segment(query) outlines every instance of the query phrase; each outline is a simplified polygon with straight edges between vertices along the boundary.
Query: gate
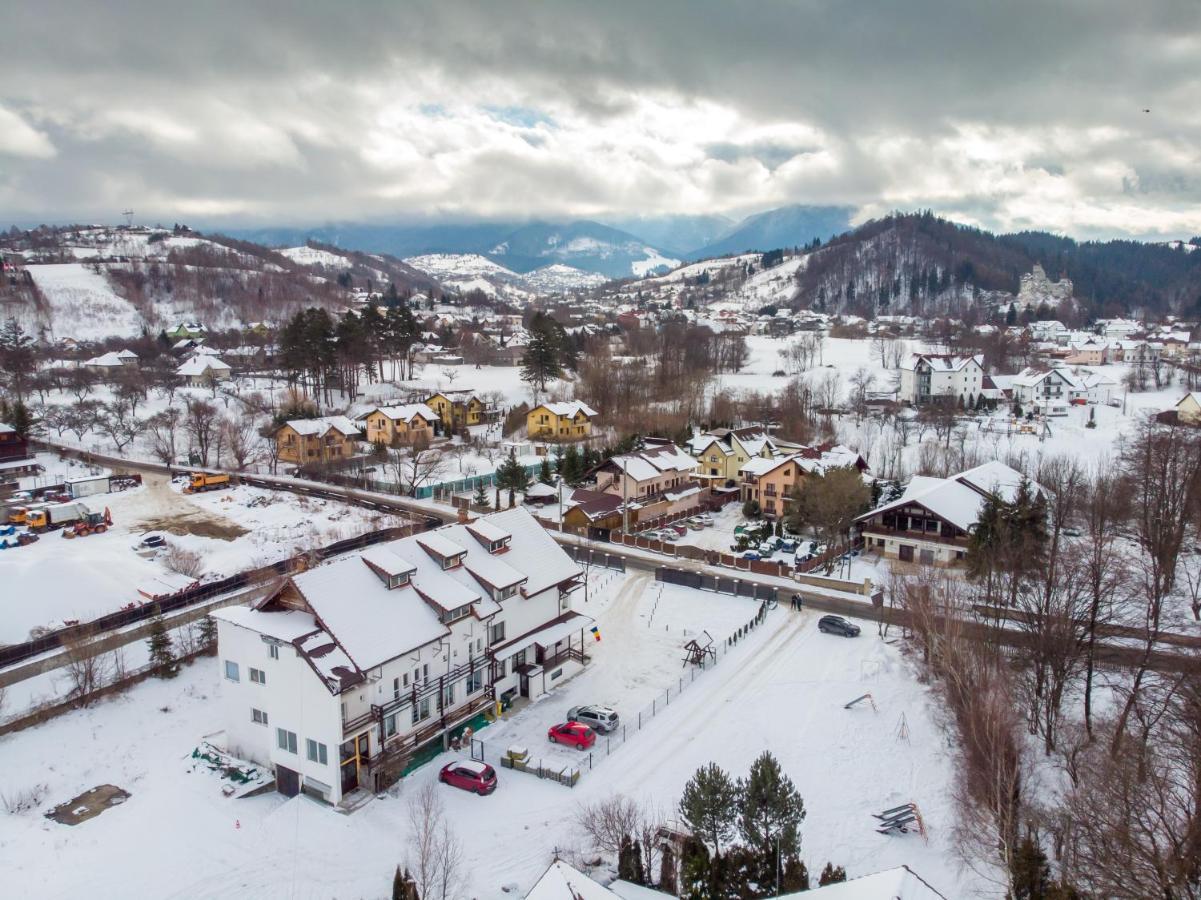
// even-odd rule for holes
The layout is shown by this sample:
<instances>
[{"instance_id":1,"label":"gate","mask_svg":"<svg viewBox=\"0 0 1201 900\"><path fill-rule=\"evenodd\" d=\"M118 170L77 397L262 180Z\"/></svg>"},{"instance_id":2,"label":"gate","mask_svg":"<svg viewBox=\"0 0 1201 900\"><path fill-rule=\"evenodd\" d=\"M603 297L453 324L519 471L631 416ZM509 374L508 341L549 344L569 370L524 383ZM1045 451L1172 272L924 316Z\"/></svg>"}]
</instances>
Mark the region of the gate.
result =
<instances>
[{"instance_id":1,"label":"gate","mask_svg":"<svg viewBox=\"0 0 1201 900\"><path fill-rule=\"evenodd\" d=\"M473 737L471 740L470 755L472 760L483 762L485 761L485 746L483 741Z\"/></svg>"}]
</instances>

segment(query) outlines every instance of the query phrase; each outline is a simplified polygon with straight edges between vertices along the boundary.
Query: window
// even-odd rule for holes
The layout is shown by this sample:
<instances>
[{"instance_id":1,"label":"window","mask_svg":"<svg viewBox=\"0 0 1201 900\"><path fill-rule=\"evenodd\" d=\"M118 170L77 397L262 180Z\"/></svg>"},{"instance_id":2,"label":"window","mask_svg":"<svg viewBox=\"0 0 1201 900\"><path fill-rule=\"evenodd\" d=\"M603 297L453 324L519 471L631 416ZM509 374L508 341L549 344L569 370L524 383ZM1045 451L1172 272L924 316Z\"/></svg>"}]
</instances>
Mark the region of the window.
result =
<instances>
[{"instance_id":1,"label":"window","mask_svg":"<svg viewBox=\"0 0 1201 900\"><path fill-rule=\"evenodd\" d=\"M482 638L477 638L476 643L476 649L477 653L482 651Z\"/></svg>"},{"instance_id":2,"label":"window","mask_svg":"<svg viewBox=\"0 0 1201 900\"><path fill-rule=\"evenodd\" d=\"M385 738L396 735L398 730L398 718L397 714L392 714L384 718L384 734Z\"/></svg>"},{"instance_id":3,"label":"window","mask_svg":"<svg viewBox=\"0 0 1201 900\"><path fill-rule=\"evenodd\" d=\"M515 669L526 664L526 649L518 652L512 657L514 670Z\"/></svg>"},{"instance_id":4,"label":"window","mask_svg":"<svg viewBox=\"0 0 1201 900\"><path fill-rule=\"evenodd\" d=\"M393 678L393 696L394 700L400 700L401 690L400 678ZM406 674L405 679L406 687L407 685L407 676Z\"/></svg>"},{"instance_id":5,"label":"window","mask_svg":"<svg viewBox=\"0 0 1201 900\"><path fill-rule=\"evenodd\" d=\"M409 677L408 673L403 673L403 685L406 689L409 685Z\"/></svg>"},{"instance_id":6,"label":"window","mask_svg":"<svg viewBox=\"0 0 1201 900\"><path fill-rule=\"evenodd\" d=\"M279 659L279 645L273 643L268 645L268 649L269 657L273 659Z\"/></svg>"},{"instance_id":7,"label":"window","mask_svg":"<svg viewBox=\"0 0 1201 900\"><path fill-rule=\"evenodd\" d=\"M494 599L499 602L508 599L518 593L518 586L514 585L505 588L497 589L494 594Z\"/></svg>"},{"instance_id":8,"label":"window","mask_svg":"<svg viewBox=\"0 0 1201 900\"><path fill-rule=\"evenodd\" d=\"M470 613L470 605L464 605L460 607L446 612L442 616L442 623L447 624L456 621L466 616Z\"/></svg>"},{"instance_id":9,"label":"window","mask_svg":"<svg viewBox=\"0 0 1201 900\"><path fill-rule=\"evenodd\" d=\"M502 642L505 638L505 622L497 622L490 626L489 642L493 645Z\"/></svg>"},{"instance_id":10,"label":"window","mask_svg":"<svg viewBox=\"0 0 1201 900\"><path fill-rule=\"evenodd\" d=\"M565 592L560 592L560 611L568 611L570 603L570 598L569 594Z\"/></svg>"},{"instance_id":11,"label":"window","mask_svg":"<svg viewBox=\"0 0 1201 900\"><path fill-rule=\"evenodd\" d=\"M264 711L252 708L252 720L254 723L266 726L268 723L268 714Z\"/></svg>"},{"instance_id":12,"label":"window","mask_svg":"<svg viewBox=\"0 0 1201 900\"><path fill-rule=\"evenodd\" d=\"M297 735L282 728L277 728L277 744L280 749L295 754L297 753Z\"/></svg>"},{"instance_id":13,"label":"window","mask_svg":"<svg viewBox=\"0 0 1201 900\"><path fill-rule=\"evenodd\" d=\"M424 720L430 716L430 698L427 697L421 700L419 704L415 705L412 710L412 724L417 724L419 720Z\"/></svg>"},{"instance_id":14,"label":"window","mask_svg":"<svg viewBox=\"0 0 1201 900\"><path fill-rule=\"evenodd\" d=\"M471 673L466 680L465 694L469 695L481 689L483 685L483 669Z\"/></svg>"},{"instance_id":15,"label":"window","mask_svg":"<svg viewBox=\"0 0 1201 900\"><path fill-rule=\"evenodd\" d=\"M265 684L265 673L263 670L251 667L249 670L249 675L251 683Z\"/></svg>"},{"instance_id":16,"label":"window","mask_svg":"<svg viewBox=\"0 0 1201 900\"><path fill-rule=\"evenodd\" d=\"M319 743L311 739L306 739L306 755L309 760L325 766L328 762L327 745Z\"/></svg>"},{"instance_id":17,"label":"window","mask_svg":"<svg viewBox=\"0 0 1201 900\"><path fill-rule=\"evenodd\" d=\"M240 680L239 667L237 663L227 660L224 662L225 670L225 678L234 682L239 682Z\"/></svg>"},{"instance_id":18,"label":"window","mask_svg":"<svg viewBox=\"0 0 1201 900\"><path fill-rule=\"evenodd\" d=\"M444 709L453 705L454 701L454 683L445 686L443 696L442 705Z\"/></svg>"}]
</instances>

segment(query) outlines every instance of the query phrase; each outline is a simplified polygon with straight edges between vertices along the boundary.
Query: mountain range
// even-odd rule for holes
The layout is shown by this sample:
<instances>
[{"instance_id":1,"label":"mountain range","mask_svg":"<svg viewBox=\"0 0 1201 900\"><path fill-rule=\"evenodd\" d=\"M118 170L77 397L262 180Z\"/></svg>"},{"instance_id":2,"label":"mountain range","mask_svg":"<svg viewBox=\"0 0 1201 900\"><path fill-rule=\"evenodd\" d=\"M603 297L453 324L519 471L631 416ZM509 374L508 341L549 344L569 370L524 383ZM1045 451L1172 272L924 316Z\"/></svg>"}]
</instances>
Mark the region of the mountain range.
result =
<instances>
[{"instance_id":1,"label":"mountain range","mask_svg":"<svg viewBox=\"0 0 1201 900\"><path fill-rule=\"evenodd\" d=\"M301 246L310 241L371 253L383 253L401 258L441 253L482 255L520 274L549 265L561 264L615 278L641 276L672 268L680 262L739 252L805 245L816 237L824 240L847 229L853 211L850 207L810 206L786 206L736 221L717 215L648 217L622 220L609 224L586 220L567 222L517 222L414 224L331 224L310 228L278 227L226 230L232 236L277 247Z\"/></svg>"}]
</instances>

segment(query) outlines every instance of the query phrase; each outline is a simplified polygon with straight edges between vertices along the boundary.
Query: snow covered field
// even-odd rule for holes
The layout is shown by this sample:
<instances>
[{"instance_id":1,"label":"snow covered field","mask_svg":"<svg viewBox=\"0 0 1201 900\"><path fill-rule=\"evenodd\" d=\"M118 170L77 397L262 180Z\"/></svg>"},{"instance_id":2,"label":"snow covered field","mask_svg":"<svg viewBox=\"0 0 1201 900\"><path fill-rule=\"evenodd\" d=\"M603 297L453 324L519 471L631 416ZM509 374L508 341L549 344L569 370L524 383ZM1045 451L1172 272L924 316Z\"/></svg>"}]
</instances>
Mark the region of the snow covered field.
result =
<instances>
[{"instance_id":1,"label":"snow covered field","mask_svg":"<svg viewBox=\"0 0 1201 900\"><path fill-rule=\"evenodd\" d=\"M470 878L465 896L503 898L502 886L528 889L555 850L585 849L572 823L578 806L619 792L655 803L670 816L685 781L697 767L711 760L740 775L765 747L774 751L806 801L802 854L813 872L831 858L854 876L906 862L948 897L992 896L977 876L959 871L950 852L952 768L935 701L917 681L896 646L880 641L868 622L860 639L848 640L817 633L814 614L779 608L642 730L572 788L502 769L497 794L483 798L439 786L451 820L463 841ZM385 897L394 865L404 862L407 798L432 780L450 755L442 755L357 812L344 817L303 797L288 800L275 793L241 801L225 798L216 775L193 769L190 754L204 736L220 730L219 660L205 658L172 681L151 680L121 696L0 740L0 791L10 798L41 783L47 788L36 809L0 818L0 854L12 896L301 897ZM718 637L755 614L750 600L657 585L641 574L627 576L593 569L587 613L596 617L602 636L589 669L505 722L479 731L490 753L517 739L539 754L545 746L545 726L572 705L603 700L626 715L682 676L679 648L688 633L706 627ZM106 782L130 791L130 800L70 830L42 817L49 807ZM908 801L917 802L928 825L929 843L914 835L887 838L876 833L870 813ZM870 690L877 706L844 710L845 702Z\"/></svg>"},{"instance_id":2,"label":"snow covered field","mask_svg":"<svg viewBox=\"0 0 1201 900\"><path fill-rule=\"evenodd\" d=\"M162 561L140 558L132 548L147 531L164 535L170 542L201 555L203 578L216 579L292 556L301 551L402 522L400 518L326 500L243 486L189 497L161 476L147 475L143 487L124 492L86 497L83 502L93 511L111 510L115 526L105 533L68 541L53 531L34 544L0 553L0 644L25 641L35 626L61 627L65 619L87 621L143 599L138 593L138 587L167 572Z\"/></svg>"}]
</instances>

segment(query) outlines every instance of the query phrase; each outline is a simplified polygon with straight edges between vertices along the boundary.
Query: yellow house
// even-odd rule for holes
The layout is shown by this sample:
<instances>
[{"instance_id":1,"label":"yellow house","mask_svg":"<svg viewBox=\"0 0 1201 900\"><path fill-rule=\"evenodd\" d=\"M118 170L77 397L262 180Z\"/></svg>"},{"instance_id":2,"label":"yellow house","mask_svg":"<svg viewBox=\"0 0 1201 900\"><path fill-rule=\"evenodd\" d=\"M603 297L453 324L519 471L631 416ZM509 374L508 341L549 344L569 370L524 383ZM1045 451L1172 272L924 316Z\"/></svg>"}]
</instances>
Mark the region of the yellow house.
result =
<instances>
[{"instance_id":1,"label":"yellow house","mask_svg":"<svg viewBox=\"0 0 1201 900\"><path fill-rule=\"evenodd\" d=\"M275 436L280 460L299 464L318 463L348 458L354 455L360 435L358 427L345 416L331 416L323 418L292 420L288 421L277 430Z\"/></svg>"},{"instance_id":2,"label":"yellow house","mask_svg":"<svg viewBox=\"0 0 1201 900\"><path fill-rule=\"evenodd\" d=\"M423 403L435 412L444 429L448 431L455 431L464 427L481 424L484 420L485 404L473 391L465 390L448 390L437 393L427 398Z\"/></svg>"},{"instance_id":3,"label":"yellow house","mask_svg":"<svg viewBox=\"0 0 1201 900\"><path fill-rule=\"evenodd\" d=\"M695 474L698 480L712 488L734 487L740 479L740 471L747 462L755 458L772 459L778 450L774 441L760 429L752 428L738 429L717 429L694 437L689 443L690 453L697 458L699 464Z\"/></svg>"},{"instance_id":4,"label":"yellow house","mask_svg":"<svg viewBox=\"0 0 1201 900\"><path fill-rule=\"evenodd\" d=\"M1201 425L1201 400L1196 393L1191 392L1183 397L1176 405L1177 420L1182 424Z\"/></svg>"},{"instance_id":5,"label":"yellow house","mask_svg":"<svg viewBox=\"0 0 1201 900\"><path fill-rule=\"evenodd\" d=\"M379 407L364 415L358 417L359 421L365 422L366 439L373 444L380 443L389 446L400 446L422 441L430 442L434 435L434 424L438 419L438 415L426 403L396 406Z\"/></svg>"},{"instance_id":6,"label":"yellow house","mask_svg":"<svg viewBox=\"0 0 1201 900\"><path fill-rule=\"evenodd\" d=\"M539 404L527 413L527 436L532 439L557 440L579 440L591 436L592 420L598 413L579 400Z\"/></svg>"}]
</instances>

